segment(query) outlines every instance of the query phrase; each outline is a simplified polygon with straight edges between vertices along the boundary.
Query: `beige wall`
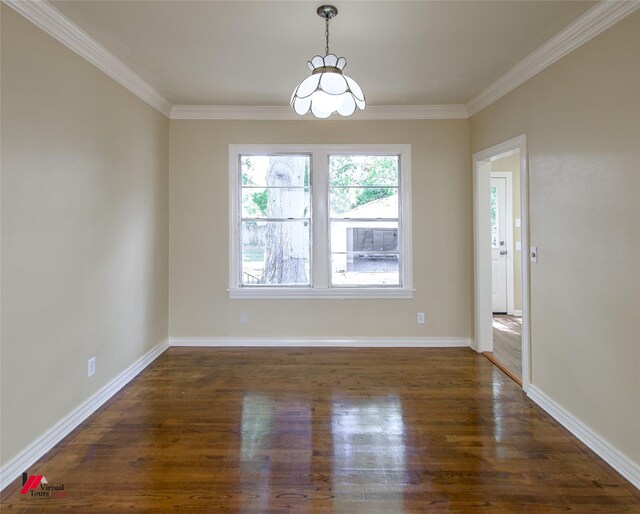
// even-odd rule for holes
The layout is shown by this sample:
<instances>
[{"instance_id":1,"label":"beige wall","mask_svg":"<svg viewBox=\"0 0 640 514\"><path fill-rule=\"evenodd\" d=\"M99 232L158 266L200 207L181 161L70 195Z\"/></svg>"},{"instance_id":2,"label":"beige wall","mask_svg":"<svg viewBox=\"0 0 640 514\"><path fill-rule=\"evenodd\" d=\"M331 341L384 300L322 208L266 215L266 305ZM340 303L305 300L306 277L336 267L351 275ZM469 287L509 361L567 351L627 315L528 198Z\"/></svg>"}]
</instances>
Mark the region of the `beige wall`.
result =
<instances>
[{"instance_id":1,"label":"beige wall","mask_svg":"<svg viewBox=\"0 0 640 514\"><path fill-rule=\"evenodd\" d=\"M531 240L540 250L540 260L531 269L532 383L640 464L640 382L640 338L637 322L640 305L640 144L640 13L631 16L532 79L468 121L288 122L171 121L165 118L89 64L3 5L2 10L2 323L1 464L7 462L167 335L167 319L173 336L235 337L472 337L470 154L525 132L529 143ZM410 143L413 149L413 252L415 296L414 300L228 300L228 145L232 143ZM97 356L97 375L86 378L86 360ZM249 312L250 325L239 326L239 311ZM416 311L426 311L427 325L416 325Z\"/></svg>"},{"instance_id":2,"label":"beige wall","mask_svg":"<svg viewBox=\"0 0 640 514\"><path fill-rule=\"evenodd\" d=\"M76 54L67 49L6 6L2 4L1 36L2 52L2 115L1 200L2 204L1 457L4 465L154 346L168 337L168 120ZM97 373L87 379L87 359L97 356Z\"/></svg>"},{"instance_id":3,"label":"beige wall","mask_svg":"<svg viewBox=\"0 0 640 514\"><path fill-rule=\"evenodd\" d=\"M513 237L512 246L510 250L513 259L514 287L514 309L518 311L522 309L522 273L521 250L516 250L516 243L521 241L521 228L516 226L516 219L521 218L520 183L520 152L518 151L512 155L491 161L491 171L500 172L510 172L512 177L512 188L513 192L512 209Z\"/></svg>"},{"instance_id":4,"label":"beige wall","mask_svg":"<svg viewBox=\"0 0 640 514\"><path fill-rule=\"evenodd\" d=\"M170 158L171 180L170 331L172 337L359 337L471 337L471 260L470 187L467 120L431 121L294 121L290 122L208 121L172 121ZM248 143L354 143L407 143L412 145L413 258L415 297L411 300L230 300L227 293L229 268L228 255L228 145ZM426 312L427 325L416 325L417 311ZM241 311L249 313L249 325L241 326L238 319Z\"/></svg>"},{"instance_id":5,"label":"beige wall","mask_svg":"<svg viewBox=\"0 0 640 514\"><path fill-rule=\"evenodd\" d=\"M533 384L640 465L640 330L638 326L640 298L640 12L631 15L470 119L471 152L475 152L526 132L528 138L531 244L539 247L539 262L531 265L531 351Z\"/></svg>"}]
</instances>

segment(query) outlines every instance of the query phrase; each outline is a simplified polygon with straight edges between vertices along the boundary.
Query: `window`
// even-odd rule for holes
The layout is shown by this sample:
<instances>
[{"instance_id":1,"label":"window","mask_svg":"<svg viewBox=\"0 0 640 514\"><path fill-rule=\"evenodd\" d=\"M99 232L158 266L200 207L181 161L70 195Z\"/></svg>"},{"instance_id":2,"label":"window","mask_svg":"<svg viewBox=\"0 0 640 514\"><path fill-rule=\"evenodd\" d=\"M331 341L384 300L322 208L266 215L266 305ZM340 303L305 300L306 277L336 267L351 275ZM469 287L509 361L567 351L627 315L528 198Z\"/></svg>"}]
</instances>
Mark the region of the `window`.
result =
<instances>
[{"instance_id":1,"label":"window","mask_svg":"<svg viewBox=\"0 0 640 514\"><path fill-rule=\"evenodd\" d=\"M283 154L267 156L240 155L242 217L240 236L242 263L241 286L269 285L274 286L310 285L311 227L311 210L310 155Z\"/></svg>"},{"instance_id":2,"label":"window","mask_svg":"<svg viewBox=\"0 0 640 514\"><path fill-rule=\"evenodd\" d=\"M314 297L411 298L410 145L359 145L355 146L291 145L230 145L230 297L235 298L310 298Z\"/></svg>"},{"instance_id":3,"label":"window","mask_svg":"<svg viewBox=\"0 0 640 514\"><path fill-rule=\"evenodd\" d=\"M398 236L399 222L399 155L329 155L330 248L331 252L331 284L345 286L367 285L372 286L392 285L397 286L401 285L399 269L399 240Z\"/></svg>"}]
</instances>

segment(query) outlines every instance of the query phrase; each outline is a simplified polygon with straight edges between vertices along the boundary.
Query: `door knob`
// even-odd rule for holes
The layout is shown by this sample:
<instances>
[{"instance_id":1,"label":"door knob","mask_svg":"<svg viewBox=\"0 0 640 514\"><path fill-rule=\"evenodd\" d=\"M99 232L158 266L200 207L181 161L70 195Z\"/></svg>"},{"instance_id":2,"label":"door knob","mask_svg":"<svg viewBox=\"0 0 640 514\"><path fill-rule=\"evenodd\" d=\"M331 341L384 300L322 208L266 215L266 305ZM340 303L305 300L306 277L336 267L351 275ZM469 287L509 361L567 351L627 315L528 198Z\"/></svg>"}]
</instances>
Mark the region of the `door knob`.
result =
<instances>
[{"instance_id":1,"label":"door knob","mask_svg":"<svg viewBox=\"0 0 640 514\"><path fill-rule=\"evenodd\" d=\"M507 251L505 250L501 250L500 253L500 255L506 255L507 253Z\"/></svg>"},{"instance_id":2,"label":"door knob","mask_svg":"<svg viewBox=\"0 0 640 514\"><path fill-rule=\"evenodd\" d=\"M500 241L500 246L504 246L505 244L505 242L504 241Z\"/></svg>"}]
</instances>

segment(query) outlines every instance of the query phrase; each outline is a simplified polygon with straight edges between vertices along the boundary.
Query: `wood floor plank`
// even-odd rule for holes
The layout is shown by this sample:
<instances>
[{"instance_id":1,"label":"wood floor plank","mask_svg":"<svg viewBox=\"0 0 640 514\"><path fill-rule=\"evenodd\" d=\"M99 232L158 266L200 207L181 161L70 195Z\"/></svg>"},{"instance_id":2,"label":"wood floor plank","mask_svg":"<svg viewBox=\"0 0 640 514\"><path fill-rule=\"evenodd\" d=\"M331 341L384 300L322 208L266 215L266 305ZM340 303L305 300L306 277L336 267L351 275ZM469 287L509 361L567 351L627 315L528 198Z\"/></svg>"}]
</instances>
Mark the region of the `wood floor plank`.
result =
<instances>
[{"instance_id":1,"label":"wood floor plank","mask_svg":"<svg viewBox=\"0 0 640 514\"><path fill-rule=\"evenodd\" d=\"M0 507L3 512L181 512L347 513L440 512L554 512L640 512L640 493L522 394L520 388L483 357L468 349L247 349L171 348L28 471L45 475L50 484L64 483L66 497L44 498L19 495L19 480L2 492Z\"/></svg>"},{"instance_id":2,"label":"wood floor plank","mask_svg":"<svg viewBox=\"0 0 640 514\"><path fill-rule=\"evenodd\" d=\"M522 341L521 337L522 327L522 321L521 317L493 314L493 348L492 357L507 371L515 376L517 380L521 380L522 374Z\"/></svg>"}]
</instances>

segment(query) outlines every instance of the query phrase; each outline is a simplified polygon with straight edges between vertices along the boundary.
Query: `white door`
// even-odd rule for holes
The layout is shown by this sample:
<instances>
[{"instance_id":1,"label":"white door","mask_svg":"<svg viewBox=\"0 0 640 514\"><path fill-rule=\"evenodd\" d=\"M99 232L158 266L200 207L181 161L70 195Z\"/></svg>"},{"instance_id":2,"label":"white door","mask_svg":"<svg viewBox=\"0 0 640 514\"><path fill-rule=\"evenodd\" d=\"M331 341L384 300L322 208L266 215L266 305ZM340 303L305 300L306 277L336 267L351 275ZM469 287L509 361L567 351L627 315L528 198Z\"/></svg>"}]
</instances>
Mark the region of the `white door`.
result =
<instances>
[{"instance_id":1,"label":"white door","mask_svg":"<svg viewBox=\"0 0 640 514\"><path fill-rule=\"evenodd\" d=\"M507 250L506 239L507 229L506 222L507 218L506 211L506 178L492 178L490 180L491 202L491 241L492 263L492 304L494 313L507 313Z\"/></svg>"}]
</instances>

